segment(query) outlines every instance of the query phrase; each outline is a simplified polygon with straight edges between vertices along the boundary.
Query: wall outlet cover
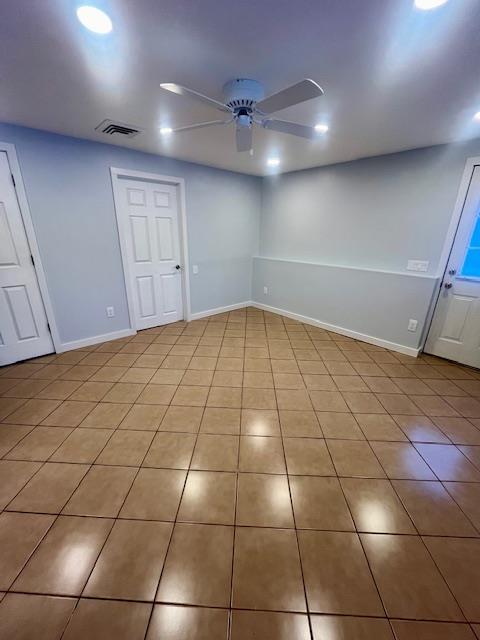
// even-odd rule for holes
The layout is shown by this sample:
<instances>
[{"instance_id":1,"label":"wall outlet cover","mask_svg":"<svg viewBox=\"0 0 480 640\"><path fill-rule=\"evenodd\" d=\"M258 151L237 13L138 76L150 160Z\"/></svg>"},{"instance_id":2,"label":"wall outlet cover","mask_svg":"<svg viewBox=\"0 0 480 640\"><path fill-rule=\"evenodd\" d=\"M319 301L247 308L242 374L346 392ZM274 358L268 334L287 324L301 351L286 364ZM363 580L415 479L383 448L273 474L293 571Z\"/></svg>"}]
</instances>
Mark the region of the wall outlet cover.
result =
<instances>
[{"instance_id":1,"label":"wall outlet cover","mask_svg":"<svg viewBox=\"0 0 480 640\"><path fill-rule=\"evenodd\" d=\"M192 271L194 275L197 275L199 273L199 269L198 265L193 265L192 267Z\"/></svg>"},{"instance_id":2,"label":"wall outlet cover","mask_svg":"<svg viewBox=\"0 0 480 640\"><path fill-rule=\"evenodd\" d=\"M266 296L268 293L268 288L269 287L265 286L263 288L263 292Z\"/></svg>"},{"instance_id":3,"label":"wall outlet cover","mask_svg":"<svg viewBox=\"0 0 480 640\"><path fill-rule=\"evenodd\" d=\"M427 272L429 267L429 261L415 260L408 260L407 265L407 270L411 271L422 272Z\"/></svg>"},{"instance_id":4,"label":"wall outlet cover","mask_svg":"<svg viewBox=\"0 0 480 640\"><path fill-rule=\"evenodd\" d=\"M114 307L112 306L108 306L110 307L106 307L106 311L107 317L111 318L115 316L115 314Z\"/></svg>"},{"instance_id":5,"label":"wall outlet cover","mask_svg":"<svg viewBox=\"0 0 480 640\"><path fill-rule=\"evenodd\" d=\"M408 326L408 331L415 332L417 329L418 325L418 321L415 319L409 319Z\"/></svg>"}]
</instances>

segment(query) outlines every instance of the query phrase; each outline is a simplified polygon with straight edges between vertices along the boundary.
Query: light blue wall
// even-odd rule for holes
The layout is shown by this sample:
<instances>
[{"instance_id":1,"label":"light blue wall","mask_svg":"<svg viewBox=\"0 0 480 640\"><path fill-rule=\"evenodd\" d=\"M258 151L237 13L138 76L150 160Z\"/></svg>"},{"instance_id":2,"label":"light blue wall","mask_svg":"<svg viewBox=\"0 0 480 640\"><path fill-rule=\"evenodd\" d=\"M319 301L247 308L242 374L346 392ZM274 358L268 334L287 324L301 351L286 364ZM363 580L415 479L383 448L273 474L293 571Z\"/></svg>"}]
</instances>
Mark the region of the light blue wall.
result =
<instances>
[{"instance_id":1,"label":"light blue wall","mask_svg":"<svg viewBox=\"0 0 480 640\"><path fill-rule=\"evenodd\" d=\"M22 173L43 265L62 342L68 342L129 328L128 313L109 168L113 166L185 178L190 265L199 264L199 275L190 275L192 313L250 300L251 295L252 255L258 252L259 219L261 203L261 179L121 148L0 123L0 140L15 145ZM106 318L105 306L115 306L115 318Z\"/></svg>"},{"instance_id":2,"label":"light blue wall","mask_svg":"<svg viewBox=\"0 0 480 640\"><path fill-rule=\"evenodd\" d=\"M437 289L441 255L467 157L480 156L480 140L466 144L448 145L400 153L265 178L263 186L259 258L254 260L252 299L259 303L312 318L321 322L415 349L420 346L427 326L430 303ZM410 276L406 269L408 259L429 261L428 277ZM407 332L409 318L418 320L417 333Z\"/></svg>"}]
</instances>

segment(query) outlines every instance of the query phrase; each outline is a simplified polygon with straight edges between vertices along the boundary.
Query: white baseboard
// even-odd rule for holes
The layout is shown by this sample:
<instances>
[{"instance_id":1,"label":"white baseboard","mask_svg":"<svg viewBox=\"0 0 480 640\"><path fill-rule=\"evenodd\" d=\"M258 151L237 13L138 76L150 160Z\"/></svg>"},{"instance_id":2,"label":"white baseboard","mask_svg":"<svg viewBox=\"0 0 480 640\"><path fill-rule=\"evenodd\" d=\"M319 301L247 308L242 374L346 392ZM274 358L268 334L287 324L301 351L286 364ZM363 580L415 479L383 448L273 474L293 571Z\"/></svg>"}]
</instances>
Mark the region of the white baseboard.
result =
<instances>
[{"instance_id":1,"label":"white baseboard","mask_svg":"<svg viewBox=\"0 0 480 640\"><path fill-rule=\"evenodd\" d=\"M203 311L191 314L190 321L201 319L207 317L218 314L236 310L248 307L254 304L250 301L243 302L231 305L210 309Z\"/></svg>"},{"instance_id":2,"label":"white baseboard","mask_svg":"<svg viewBox=\"0 0 480 640\"><path fill-rule=\"evenodd\" d=\"M57 349L57 353L61 353L97 344L122 338L137 334L136 330L130 328L126 329L82 339L63 343L61 343Z\"/></svg>"},{"instance_id":3,"label":"white baseboard","mask_svg":"<svg viewBox=\"0 0 480 640\"><path fill-rule=\"evenodd\" d=\"M327 323L305 316L280 309L253 301L249 305L256 308L273 313L285 316L292 319L336 333L378 346L410 356L417 357L422 349L415 348L391 342L387 340L364 334L348 329Z\"/></svg>"}]
</instances>

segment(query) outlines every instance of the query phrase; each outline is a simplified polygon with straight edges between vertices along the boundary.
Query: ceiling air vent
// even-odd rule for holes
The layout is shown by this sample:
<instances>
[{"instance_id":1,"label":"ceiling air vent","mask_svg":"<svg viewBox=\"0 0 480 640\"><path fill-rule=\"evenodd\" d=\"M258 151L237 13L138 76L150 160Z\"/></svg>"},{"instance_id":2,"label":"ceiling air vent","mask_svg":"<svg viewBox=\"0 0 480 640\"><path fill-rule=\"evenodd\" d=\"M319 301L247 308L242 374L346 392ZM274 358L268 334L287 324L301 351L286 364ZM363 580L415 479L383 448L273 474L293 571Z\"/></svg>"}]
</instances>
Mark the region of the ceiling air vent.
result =
<instances>
[{"instance_id":1,"label":"ceiling air vent","mask_svg":"<svg viewBox=\"0 0 480 640\"><path fill-rule=\"evenodd\" d=\"M104 120L94 129L100 132L111 136L118 135L130 138L134 137L142 131L140 129L124 123L117 122L110 120Z\"/></svg>"}]
</instances>

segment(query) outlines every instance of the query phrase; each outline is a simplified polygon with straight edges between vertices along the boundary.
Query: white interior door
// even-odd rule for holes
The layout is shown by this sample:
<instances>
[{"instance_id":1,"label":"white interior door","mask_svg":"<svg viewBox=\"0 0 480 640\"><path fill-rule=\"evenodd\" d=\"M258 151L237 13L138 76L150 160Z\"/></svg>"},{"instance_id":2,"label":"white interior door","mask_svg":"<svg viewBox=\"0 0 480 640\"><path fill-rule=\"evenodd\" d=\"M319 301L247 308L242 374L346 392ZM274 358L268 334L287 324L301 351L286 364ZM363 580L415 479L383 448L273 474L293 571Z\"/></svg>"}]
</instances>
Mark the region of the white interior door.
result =
<instances>
[{"instance_id":1,"label":"white interior door","mask_svg":"<svg viewBox=\"0 0 480 640\"><path fill-rule=\"evenodd\" d=\"M119 226L127 261L127 274L130 297L134 301L135 329L143 329L173 322L183 319L183 307L177 191L172 185L147 181L119 179L121 201Z\"/></svg>"},{"instance_id":2,"label":"white interior door","mask_svg":"<svg viewBox=\"0 0 480 640\"><path fill-rule=\"evenodd\" d=\"M453 246L425 348L426 352L472 366L480 368L480 167L476 166L474 170L465 202L462 215Z\"/></svg>"},{"instance_id":3,"label":"white interior door","mask_svg":"<svg viewBox=\"0 0 480 640\"><path fill-rule=\"evenodd\" d=\"M6 153L0 151L0 365L6 364L42 355L54 351L53 345L29 247Z\"/></svg>"}]
</instances>

